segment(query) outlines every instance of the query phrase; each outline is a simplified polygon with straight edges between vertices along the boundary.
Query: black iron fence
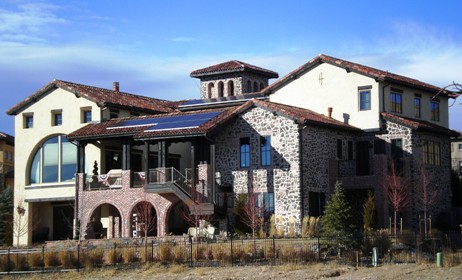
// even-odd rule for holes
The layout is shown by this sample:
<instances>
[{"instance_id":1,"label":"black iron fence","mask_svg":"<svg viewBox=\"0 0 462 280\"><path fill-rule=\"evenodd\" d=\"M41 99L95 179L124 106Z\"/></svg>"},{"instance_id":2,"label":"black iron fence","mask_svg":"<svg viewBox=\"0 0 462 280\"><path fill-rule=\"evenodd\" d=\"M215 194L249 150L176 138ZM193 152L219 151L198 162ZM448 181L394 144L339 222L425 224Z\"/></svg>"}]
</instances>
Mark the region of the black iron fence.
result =
<instances>
[{"instance_id":1,"label":"black iron fence","mask_svg":"<svg viewBox=\"0 0 462 280\"><path fill-rule=\"evenodd\" d=\"M445 267L462 264L462 236L460 232L449 232L425 236L414 234L401 234L395 237L385 232L378 231L371 234L347 238L343 237L327 238L316 237L308 238L265 238L261 239L241 238L228 238L221 240L197 240L187 237L153 238L144 243L144 239L131 239L100 241L86 241L79 244L70 241L39 247L24 249L10 249L0 250L0 270L2 274L17 273L23 271L35 271L39 272L88 269L104 267L134 266L150 262L158 262L164 264L181 264L193 267L200 266L270 265L277 265L293 263L298 264L303 264L332 261L347 265L364 266L379 265L389 263L428 263L435 262L436 254L442 252Z\"/></svg>"}]
</instances>

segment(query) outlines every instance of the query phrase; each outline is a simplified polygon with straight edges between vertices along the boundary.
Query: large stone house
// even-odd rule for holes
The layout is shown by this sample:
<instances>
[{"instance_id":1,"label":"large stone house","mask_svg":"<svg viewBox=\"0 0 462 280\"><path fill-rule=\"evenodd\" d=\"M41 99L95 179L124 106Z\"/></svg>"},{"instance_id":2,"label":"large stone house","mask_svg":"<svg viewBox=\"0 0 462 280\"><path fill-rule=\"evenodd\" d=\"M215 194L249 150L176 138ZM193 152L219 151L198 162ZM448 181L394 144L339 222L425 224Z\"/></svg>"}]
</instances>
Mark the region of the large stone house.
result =
<instances>
[{"instance_id":1,"label":"large stone house","mask_svg":"<svg viewBox=\"0 0 462 280\"><path fill-rule=\"evenodd\" d=\"M233 231L233 201L237 194L257 193L259 206L277 217L277 223L286 230L293 226L299 233L303 216L320 216L336 181L342 182L353 205L358 226L361 222L360 210L367 191L372 190L377 198L378 226L387 228L391 212L383 186L389 173L391 162L409 182L411 206L401 213L405 226L417 228L422 207L420 198L422 177L430 177L429 188L439 190L438 199L429 210L435 216L450 208L450 137L456 134L448 128L448 98L456 97L449 92L413 79L327 56L321 55L270 85L267 80L279 77L275 72L238 61L231 61L193 71L190 76L201 80L200 99L174 102L121 93L116 85L113 91L55 80L7 112L15 116L17 142L24 148L16 152L17 167L23 174L16 184L16 204L25 207L29 219L36 215L42 218L32 234L22 236L22 243L71 237L71 220L76 216L81 238L129 237L138 235L137 209L141 205L148 205L150 215L155 217L155 225L147 231L147 235L183 234L189 226L185 208L193 215L212 216L221 231ZM56 226L66 220L69 228Z\"/></svg>"},{"instance_id":2,"label":"large stone house","mask_svg":"<svg viewBox=\"0 0 462 280\"><path fill-rule=\"evenodd\" d=\"M14 137L5 133L0 132L0 192L6 188L9 187L13 188L14 180L14 172L13 174L14 166Z\"/></svg>"}]
</instances>

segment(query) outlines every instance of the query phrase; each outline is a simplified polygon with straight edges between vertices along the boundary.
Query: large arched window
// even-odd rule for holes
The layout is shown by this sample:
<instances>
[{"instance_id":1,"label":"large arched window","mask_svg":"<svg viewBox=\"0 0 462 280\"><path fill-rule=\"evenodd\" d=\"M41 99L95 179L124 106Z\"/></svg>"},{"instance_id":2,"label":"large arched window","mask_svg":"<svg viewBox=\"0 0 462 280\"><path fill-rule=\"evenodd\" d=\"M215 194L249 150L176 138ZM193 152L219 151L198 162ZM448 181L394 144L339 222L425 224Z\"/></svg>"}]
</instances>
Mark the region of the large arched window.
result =
<instances>
[{"instance_id":1,"label":"large arched window","mask_svg":"<svg viewBox=\"0 0 462 280\"><path fill-rule=\"evenodd\" d=\"M214 83L212 82L208 84L207 87L207 98L212 98L213 91L214 85Z\"/></svg>"},{"instance_id":2,"label":"large arched window","mask_svg":"<svg viewBox=\"0 0 462 280\"><path fill-rule=\"evenodd\" d=\"M50 183L71 181L74 179L77 167L77 147L68 141L65 136L55 136L45 141L37 150L31 163L30 170L29 183L32 184Z\"/></svg>"},{"instance_id":3,"label":"large arched window","mask_svg":"<svg viewBox=\"0 0 462 280\"><path fill-rule=\"evenodd\" d=\"M252 87L251 89L252 84L250 80L248 80L247 83L247 87L246 92L250 93L251 91L252 93Z\"/></svg>"}]
</instances>

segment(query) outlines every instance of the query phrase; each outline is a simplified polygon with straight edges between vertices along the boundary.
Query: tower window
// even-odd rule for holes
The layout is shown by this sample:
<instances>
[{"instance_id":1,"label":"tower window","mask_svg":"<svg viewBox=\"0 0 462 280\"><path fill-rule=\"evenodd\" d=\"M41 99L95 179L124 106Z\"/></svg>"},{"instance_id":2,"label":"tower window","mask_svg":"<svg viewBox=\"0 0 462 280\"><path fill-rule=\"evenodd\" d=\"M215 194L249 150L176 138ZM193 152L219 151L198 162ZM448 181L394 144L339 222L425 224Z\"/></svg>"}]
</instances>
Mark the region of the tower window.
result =
<instances>
[{"instance_id":1,"label":"tower window","mask_svg":"<svg viewBox=\"0 0 462 280\"><path fill-rule=\"evenodd\" d=\"M234 82L232 81L228 81L228 85L227 83L228 89L228 96L232 96L236 95L234 93Z\"/></svg>"},{"instance_id":2,"label":"tower window","mask_svg":"<svg viewBox=\"0 0 462 280\"><path fill-rule=\"evenodd\" d=\"M224 84L221 80L218 84L218 97L223 97L224 88Z\"/></svg>"}]
</instances>

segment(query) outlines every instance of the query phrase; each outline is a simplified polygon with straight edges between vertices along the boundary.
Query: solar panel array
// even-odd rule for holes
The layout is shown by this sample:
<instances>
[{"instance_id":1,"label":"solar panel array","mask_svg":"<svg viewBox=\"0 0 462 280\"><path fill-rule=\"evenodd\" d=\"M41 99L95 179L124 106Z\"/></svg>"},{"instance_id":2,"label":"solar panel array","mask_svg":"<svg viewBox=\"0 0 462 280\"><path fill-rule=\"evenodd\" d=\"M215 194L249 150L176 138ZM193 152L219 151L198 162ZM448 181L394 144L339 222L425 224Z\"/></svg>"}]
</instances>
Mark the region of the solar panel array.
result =
<instances>
[{"instance_id":1,"label":"solar panel array","mask_svg":"<svg viewBox=\"0 0 462 280\"><path fill-rule=\"evenodd\" d=\"M214 112L199 113L195 114L179 115L142 119L126 120L118 123L106 129L113 129L135 127L146 126L145 132L165 130L179 129L192 128L197 127L205 123L221 113L223 111L216 111Z\"/></svg>"}]
</instances>

